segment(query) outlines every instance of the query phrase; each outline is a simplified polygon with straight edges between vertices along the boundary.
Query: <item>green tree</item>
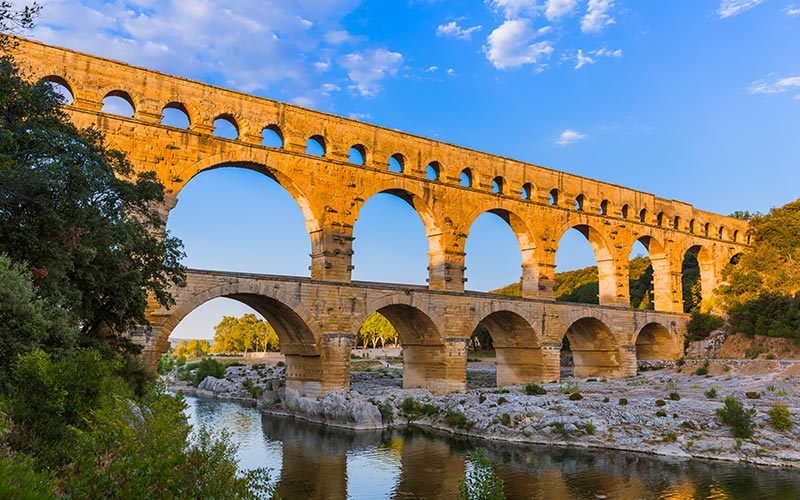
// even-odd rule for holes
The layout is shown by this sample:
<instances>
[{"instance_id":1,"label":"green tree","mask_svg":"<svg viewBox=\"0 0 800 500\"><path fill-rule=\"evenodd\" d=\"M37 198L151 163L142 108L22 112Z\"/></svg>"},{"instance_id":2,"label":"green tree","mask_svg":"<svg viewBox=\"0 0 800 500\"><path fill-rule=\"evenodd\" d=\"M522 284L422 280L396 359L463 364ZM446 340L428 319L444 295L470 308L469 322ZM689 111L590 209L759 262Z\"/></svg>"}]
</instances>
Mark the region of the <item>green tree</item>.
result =
<instances>
[{"instance_id":1,"label":"green tree","mask_svg":"<svg viewBox=\"0 0 800 500\"><path fill-rule=\"evenodd\" d=\"M384 316L376 312L368 316L359 330L358 335L358 342L365 347L371 346L374 349L380 341L382 348L386 342L397 343L398 334L395 328Z\"/></svg>"},{"instance_id":2,"label":"green tree","mask_svg":"<svg viewBox=\"0 0 800 500\"><path fill-rule=\"evenodd\" d=\"M277 334L272 326L268 322L259 319L254 314L248 313L239 318L225 315L215 327L214 345L213 352L242 352L246 353L250 351L280 351L280 344Z\"/></svg>"},{"instance_id":3,"label":"green tree","mask_svg":"<svg viewBox=\"0 0 800 500\"><path fill-rule=\"evenodd\" d=\"M178 261L183 255L179 240L164 234L164 223L151 208L163 201L164 189L154 173L136 173L122 153L107 148L101 135L97 130L76 128L60 108L61 98L46 82L30 83L22 76L9 56L0 58L0 215L0 250L13 260L27 265L39 296L71 313L84 336L115 344L130 325L144 323L148 294L163 306L170 305L169 285L182 279L183 270ZM0 20L8 12L0 8Z\"/></svg>"}]
</instances>

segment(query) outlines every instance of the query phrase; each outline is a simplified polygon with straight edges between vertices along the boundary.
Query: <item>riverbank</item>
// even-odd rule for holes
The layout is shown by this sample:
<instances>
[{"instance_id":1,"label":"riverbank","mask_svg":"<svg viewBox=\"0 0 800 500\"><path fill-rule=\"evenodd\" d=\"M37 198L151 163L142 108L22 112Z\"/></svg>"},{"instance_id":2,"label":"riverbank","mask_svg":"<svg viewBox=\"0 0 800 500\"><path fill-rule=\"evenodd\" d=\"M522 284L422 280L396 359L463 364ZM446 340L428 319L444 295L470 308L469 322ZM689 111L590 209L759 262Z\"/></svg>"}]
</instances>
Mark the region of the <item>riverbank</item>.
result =
<instances>
[{"instance_id":1,"label":"riverbank","mask_svg":"<svg viewBox=\"0 0 800 500\"><path fill-rule=\"evenodd\" d=\"M493 388L494 370L488 361L484 363L472 363L468 370L469 388L468 393L438 396L421 389L402 390L402 370L384 362L354 363L350 393L330 393L320 400L305 398L285 388L283 367L229 367L224 379L206 378L197 389L182 386L173 378L171 387L195 394L256 404L263 412L291 416L328 425L360 429L400 428L411 425L443 432L498 441L580 447L606 448L676 457L737 461L769 466L800 467L800 428L796 425L785 431L773 430L768 413L775 403L785 404L794 419L800 410L800 395L797 384L800 373L800 363L774 360L719 360L688 362L684 366L645 371L636 377L624 379L584 379L566 378L559 383L541 384L544 394L523 394L524 387ZM747 408L754 408L755 433L752 439L736 439L715 412L731 394ZM251 381L256 390L245 388L245 380Z\"/></svg>"}]
</instances>

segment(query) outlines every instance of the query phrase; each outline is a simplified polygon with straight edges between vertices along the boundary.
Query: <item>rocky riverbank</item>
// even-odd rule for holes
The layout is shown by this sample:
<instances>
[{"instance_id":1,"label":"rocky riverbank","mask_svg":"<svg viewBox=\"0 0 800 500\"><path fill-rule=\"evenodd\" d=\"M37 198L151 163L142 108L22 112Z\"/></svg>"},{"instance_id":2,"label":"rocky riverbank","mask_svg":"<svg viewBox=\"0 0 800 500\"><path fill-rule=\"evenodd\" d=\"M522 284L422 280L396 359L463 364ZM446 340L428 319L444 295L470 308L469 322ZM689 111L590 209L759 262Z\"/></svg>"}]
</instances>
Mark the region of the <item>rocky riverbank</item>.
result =
<instances>
[{"instance_id":1,"label":"rocky riverbank","mask_svg":"<svg viewBox=\"0 0 800 500\"><path fill-rule=\"evenodd\" d=\"M321 400L300 397L295 391L285 388L283 367L228 367L224 379L206 378L196 389L171 379L172 387L196 395L251 402L267 413L289 415L324 424L359 429L372 429L410 425L486 439L567 446L608 448L687 458L718 459L774 466L800 467L800 426L794 424L789 430L777 431L771 424L769 412L776 402L787 406L793 419L800 415L800 395L797 384L800 373L800 363L770 360L742 361L711 360L645 371L636 377L624 379L585 379L565 378L562 382L523 387L493 388L494 370L487 364L468 368L469 389L467 393L438 396L421 389L405 390L401 388L402 370L385 363L375 362L352 373L351 391L327 393ZM728 395L732 395L748 409L754 408L755 432L752 439L735 439L716 413Z\"/></svg>"}]
</instances>

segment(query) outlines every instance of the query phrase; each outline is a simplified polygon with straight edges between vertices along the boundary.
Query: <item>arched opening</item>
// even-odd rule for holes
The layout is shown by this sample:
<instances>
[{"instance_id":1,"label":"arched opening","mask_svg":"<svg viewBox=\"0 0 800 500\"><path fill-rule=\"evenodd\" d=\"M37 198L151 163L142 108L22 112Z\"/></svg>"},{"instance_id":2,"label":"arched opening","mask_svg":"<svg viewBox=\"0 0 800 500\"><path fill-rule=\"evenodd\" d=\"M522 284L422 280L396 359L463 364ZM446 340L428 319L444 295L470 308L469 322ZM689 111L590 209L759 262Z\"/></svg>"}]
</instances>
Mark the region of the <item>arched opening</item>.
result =
<instances>
[{"instance_id":1,"label":"arched opening","mask_svg":"<svg viewBox=\"0 0 800 500\"><path fill-rule=\"evenodd\" d=\"M648 248L643 241L649 242L648 237L643 237L635 241L629 255L629 282L630 304L632 308L643 309L654 309L653 265L652 265Z\"/></svg>"},{"instance_id":2,"label":"arched opening","mask_svg":"<svg viewBox=\"0 0 800 500\"><path fill-rule=\"evenodd\" d=\"M480 214L470 226L465 244L465 275L468 279L466 286L469 290L482 291L492 291L506 295L522 296L521 269L526 260L530 263L533 258L533 242L527 227L521 218L506 210L494 209Z\"/></svg>"},{"instance_id":3,"label":"arched opening","mask_svg":"<svg viewBox=\"0 0 800 500\"><path fill-rule=\"evenodd\" d=\"M703 232L706 237L708 237L711 231L711 225L710 223L707 223L704 225Z\"/></svg>"},{"instance_id":4,"label":"arched opening","mask_svg":"<svg viewBox=\"0 0 800 500\"><path fill-rule=\"evenodd\" d=\"M630 210L629 205L626 204L622 206L620 216L621 214L621 218L626 219L630 218L629 217L629 212Z\"/></svg>"},{"instance_id":5,"label":"arched opening","mask_svg":"<svg viewBox=\"0 0 800 500\"><path fill-rule=\"evenodd\" d=\"M733 242L738 242L739 240L739 232L738 230L734 230L733 232L732 239Z\"/></svg>"},{"instance_id":6,"label":"arched opening","mask_svg":"<svg viewBox=\"0 0 800 500\"><path fill-rule=\"evenodd\" d=\"M492 360L495 366L495 385L500 387L541 381L543 376L543 360L539 341L535 331L528 321L516 313L508 311L495 311L483 318L476 328L468 346L468 358L476 355L482 360L468 369L479 370L483 367L491 369ZM490 356L492 351L480 350L488 346L494 353L494 357L484 357L484 353Z\"/></svg>"},{"instance_id":7,"label":"arched opening","mask_svg":"<svg viewBox=\"0 0 800 500\"><path fill-rule=\"evenodd\" d=\"M177 205L169 214L167 229L183 241L186 254L184 264L189 268L305 276L309 275L309 255L312 251L308 222L314 216L308 212L308 202L296 193L294 198L279 182L269 169L261 165L245 164L245 168L217 167L200 172L185 184L179 192ZM264 214L281 214L281 217L269 217Z\"/></svg>"},{"instance_id":8,"label":"arched opening","mask_svg":"<svg viewBox=\"0 0 800 500\"><path fill-rule=\"evenodd\" d=\"M266 127L262 130L262 140L261 145L266 147L277 148L283 148L284 140L282 132L278 126L273 124Z\"/></svg>"},{"instance_id":9,"label":"arched opening","mask_svg":"<svg viewBox=\"0 0 800 500\"><path fill-rule=\"evenodd\" d=\"M324 137L320 135L314 135L307 140L305 153L310 155L324 157L326 154L326 145Z\"/></svg>"},{"instance_id":10,"label":"arched opening","mask_svg":"<svg viewBox=\"0 0 800 500\"><path fill-rule=\"evenodd\" d=\"M430 243L427 237L428 229L422 214L417 210L415 197L411 193L400 190L387 190L371 196L360 208L353 232L353 268L352 278L367 281L426 285L428 276Z\"/></svg>"},{"instance_id":11,"label":"arched opening","mask_svg":"<svg viewBox=\"0 0 800 500\"><path fill-rule=\"evenodd\" d=\"M102 112L130 118L134 116L135 111L134 102L128 93L120 90L116 90L107 94L103 100Z\"/></svg>"},{"instance_id":12,"label":"arched opening","mask_svg":"<svg viewBox=\"0 0 800 500\"><path fill-rule=\"evenodd\" d=\"M641 209L639 213L639 217L638 219L640 223L647 223L648 221L647 216L648 218L648 213L646 209Z\"/></svg>"},{"instance_id":13,"label":"arched opening","mask_svg":"<svg viewBox=\"0 0 800 500\"><path fill-rule=\"evenodd\" d=\"M575 202L575 207L574 207L576 211L584 211L585 196L581 194L576 197Z\"/></svg>"},{"instance_id":14,"label":"arched opening","mask_svg":"<svg viewBox=\"0 0 800 500\"><path fill-rule=\"evenodd\" d=\"M466 168L461 171L460 176L459 182L460 186L465 187L472 187L473 183L473 177L472 172L470 168Z\"/></svg>"},{"instance_id":15,"label":"arched opening","mask_svg":"<svg viewBox=\"0 0 800 500\"><path fill-rule=\"evenodd\" d=\"M426 170L425 179L432 180L436 181L440 180L441 168L440 164L436 160L427 165Z\"/></svg>"},{"instance_id":16,"label":"arched opening","mask_svg":"<svg viewBox=\"0 0 800 500\"><path fill-rule=\"evenodd\" d=\"M406 304L390 304L378 308L374 311L386 318L396 331L402 351L403 365L403 388L424 388L436 393L447 393L453 382L448 380L442 369L442 360L445 355L442 337L436 326L430 317L419 309Z\"/></svg>"},{"instance_id":17,"label":"arched opening","mask_svg":"<svg viewBox=\"0 0 800 500\"><path fill-rule=\"evenodd\" d=\"M676 349L676 341L667 328L658 323L649 323L638 333L635 344L636 348L636 356L637 360L662 360L675 359L676 353L680 353L680 346Z\"/></svg>"},{"instance_id":18,"label":"arched opening","mask_svg":"<svg viewBox=\"0 0 800 500\"><path fill-rule=\"evenodd\" d=\"M533 191L533 187L531 183L524 183L521 189L521 199L524 200L531 200Z\"/></svg>"},{"instance_id":19,"label":"arched opening","mask_svg":"<svg viewBox=\"0 0 800 500\"><path fill-rule=\"evenodd\" d=\"M214 129L212 135L233 140L237 140L239 136L239 130L235 120L232 115L224 114L216 118L213 123Z\"/></svg>"},{"instance_id":20,"label":"arched opening","mask_svg":"<svg viewBox=\"0 0 800 500\"><path fill-rule=\"evenodd\" d=\"M722 240L725 238L726 230L724 226L721 226L718 231L718 237L721 241Z\"/></svg>"},{"instance_id":21,"label":"arched opening","mask_svg":"<svg viewBox=\"0 0 800 500\"><path fill-rule=\"evenodd\" d=\"M391 156L388 161L388 171L400 173L404 172L405 161L403 156L398 153Z\"/></svg>"},{"instance_id":22,"label":"arched opening","mask_svg":"<svg viewBox=\"0 0 800 500\"><path fill-rule=\"evenodd\" d=\"M689 223L689 232L693 234L696 232L696 221L695 219L691 219Z\"/></svg>"},{"instance_id":23,"label":"arched opening","mask_svg":"<svg viewBox=\"0 0 800 500\"><path fill-rule=\"evenodd\" d=\"M348 162L354 164L361 165L365 165L366 159L366 148L362 145L358 144L351 147L348 152Z\"/></svg>"},{"instance_id":24,"label":"arched opening","mask_svg":"<svg viewBox=\"0 0 800 500\"><path fill-rule=\"evenodd\" d=\"M657 214L656 222L658 226L663 226L665 221L665 214L662 212L661 212Z\"/></svg>"},{"instance_id":25,"label":"arched opening","mask_svg":"<svg viewBox=\"0 0 800 500\"><path fill-rule=\"evenodd\" d=\"M164 106L162 110L162 115L161 124L164 125L182 129L187 129L190 127L191 123L188 112L184 105L182 103L172 102Z\"/></svg>"},{"instance_id":26,"label":"arched opening","mask_svg":"<svg viewBox=\"0 0 800 500\"><path fill-rule=\"evenodd\" d=\"M713 260L708 250L698 245L695 245L688 249L684 255L681 280L682 289L683 307L684 312L689 312L702 309L702 301L709 299L713 292L715 285L713 274Z\"/></svg>"},{"instance_id":27,"label":"arched opening","mask_svg":"<svg viewBox=\"0 0 800 500\"><path fill-rule=\"evenodd\" d=\"M678 230L680 230L680 226L681 220L679 216L675 216L673 220L673 229Z\"/></svg>"},{"instance_id":28,"label":"arched opening","mask_svg":"<svg viewBox=\"0 0 800 500\"><path fill-rule=\"evenodd\" d=\"M74 94L68 82L64 79L58 76L53 75L53 76L44 77L41 81L50 86L53 92L54 92L61 97L61 103L65 105L72 105L74 101Z\"/></svg>"},{"instance_id":29,"label":"arched opening","mask_svg":"<svg viewBox=\"0 0 800 500\"><path fill-rule=\"evenodd\" d=\"M559 240L555 258L556 268L555 278L556 290L556 300L570 302L594 304L615 302L616 294L614 267L611 255L604 240L596 230L586 225L579 225L566 231Z\"/></svg>"},{"instance_id":30,"label":"arched opening","mask_svg":"<svg viewBox=\"0 0 800 500\"><path fill-rule=\"evenodd\" d=\"M572 375L579 378L590 377L615 377L620 375L620 366L619 349L609 328L601 321L595 318L589 317L575 321L568 329L564 338L562 354L562 377L570 374L568 363L570 356L572 363Z\"/></svg>"},{"instance_id":31,"label":"arched opening","mask_svg":"<svg viewBox=\"0 0 800 500\"><path fill-rule=\"evenodd\" d=\"M603 200L600 205L600 214L604 216L608 216L610 214L611 210L611 205L609 200Z\"/></svg>"},{"instance_id":32,"label":"arched opening","mask_svg":"<svg viewBox=\"0 0 800 500\"><path fill-rule=\"evenodd\" d=\"M741 253L736 253L729 259L729 263L734 266L738 264L743 254Z\"/></svg>"},{"instance_id":33,"label":"arched opening","mask_svg":"<svg viewBox=\"0 0 800 500\"><path fill-rule=\"evenodd\" d=\"M549 194L549 197L548 202L550 205L557 206L559 202L559 193L558 189L552 189Z\"/></svg>"},{"instance_id":34,"label":"arched opening","mask_svg":"<svg viewBox=\"0 0 800 500\"><path fill-rule=\"evenodd\" d=\"M492 193L497 194L502 194L504 191L504 179L500 176L496 176L492 181Z\"/></svg>"}]
</instances>

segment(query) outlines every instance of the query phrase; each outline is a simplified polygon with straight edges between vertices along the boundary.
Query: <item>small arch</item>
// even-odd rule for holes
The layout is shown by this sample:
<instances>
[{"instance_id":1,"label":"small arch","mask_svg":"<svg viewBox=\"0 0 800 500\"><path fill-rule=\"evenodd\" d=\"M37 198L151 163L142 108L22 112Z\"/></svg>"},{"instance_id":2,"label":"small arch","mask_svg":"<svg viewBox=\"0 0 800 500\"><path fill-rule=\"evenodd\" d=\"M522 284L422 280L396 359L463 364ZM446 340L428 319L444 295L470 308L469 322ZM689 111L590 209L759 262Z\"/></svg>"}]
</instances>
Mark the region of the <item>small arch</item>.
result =
<instances>
[{"instance_id":1,"label":"small arch","mask_svg":"<svg viewBox=\"0 0 800 500\"><path fill-rule=\"evenodd\" d=\"M237 140L239 136L239 128L234 117L229 114L221 114L213 122L214 129L212 135L233 140Z\"/></svg>"},{"instance_id":2,"label":"small arch","mask_svg":"<svg viewBox=\"0 0 800 500\"><path fill-rule=\"evenodd\" d=\"M724 239L726 232L726 230L724 226L720 226L718 232L718 237L720 240Z\"/></svg>"},{"instance_id":3,"label":"small arch","mask_svg":"<svg viewBox=\"0 0 800 500\"><path fill-rule=\"evenodd\" d=\"M521 199L524 200L530 200L532 195L533 187L531 183L524 183L521 189Z\"/></svg>"},{"instance_id":4,"label":"small arch","mask_svg":"<svg viewBox=\"0 0 800 500\"><path fill-rule=\"evenodd\" d=\"M609 328L601 321L593 317L587 317L575 321L567 330L565 336L568 341L569 350L572 354L574 377L608 376L612 377L620 375L620 368L619 349Z\"/></svg>"},{"instance_id":5,"label":"small arch","mask_svg":"<svg viewBox=\"0 0 800 500\"><path fill-rule=\"evenodd\" d=\"M389 158L388 163L388 171L400 173L404 172L405 160L402 154L396 153Z\"/></svg>"},{"instance_id":6,"label":"small arch","mask_svg":"<svg viewBox=\"0 0 800 500\"><path fill-rule=\"evenodd\" d=\"M628 219L630 210L629 205L626 204L622 206L620 214L623 219Z\"/></svg>"},{"instance_id":7,"label":"small arch","mask_svg":"<svg viewBox=\"0 0 800 500\"><path fill-rule=\"evenodd\" d=\"M646 209L641 209L639 213L639 217L638 219L640 223L646 223L647 221L647 219L648 213Z\"/></svg>"},{"instance_id":8,"label":"small arch","mask_svg":"<svg viewBox=\"0 0 800 500\"><path fill-rule=\"evenodd\" d=\"M749 246L751 243L751 234L748 233L746 238L746 242Z\"/></svg>"},{"instance_id":9,"label":"small arch","mask_svg":"<svg viewBox=\"0 0 800 500\"><path fill-rule=\"evenodd\" d=\"M492 193L497 194L503 194L504 190L504 180L502 176L496 176L492 181Z\"/></svg>"},{"instance_id":10,"label":"small arch","mask_svg":"<svg viewBox=\"0 0 800 500\"><path fill-rule=\"evenodd\" d=\"M262 131L262 146L280 149L284 147L284 138L281 130L276 124L272 124L265 127Z\"/></svg>"},{"instance_id":11,"label":"small arch","mask_svg":"<svg viewBox=\"0 0 800 500\"><path fill-rule=\"evenodd\" d=\"M676 357L675 340L667 328L660 324L654 322L646 325L640 330L636 337L635 343L637 360L662 360L673 359Z\"/></svg>"},{"instance_id":12,"label":"small arch","mask_svg":"<svg viewBox=\"0 0 800 500\"><path fill-rule=\"evenodd\" d=\"M349 149L348 154L348 162L354 164L361 165L365 165L366 159L366 148L360 144L356 144Z\"/></svg>"},{"instance_id":13,"label":"small arch","mask_svg":"<svg viewBox=\"0 0 800 500\"><path fill-rule=\"evenodd\" d=\"M175 102L167 103L162 110L162 118L160 124L182 129L188 129L191 124L188 111L183 103Z\"/></svg>"},{"instance_id":14,"label":"small arch","mask_svg":"<svg viewBox=\"0 0 800 500\"><path fill-rule=\"evenodd\" d=\"M52 90L62 98L61 103L65 105L72 105L74 102L74 93L71 86L69 84L64 78L54 75L44 77L39 81L45 84L48 84Z\"/></svg>"},{"instance_id":15,"label":"small arch","mask_svg":"<svg viewBox=\"0 0 800 500\"><path fill-rule=\"evenodd\" d=\"M657 215L656 222L658 226L663 227L665 220L665 215L663 212L659 212Z\"/></svg>"},{"instance_id":16,"label":"small arch","mask_svg":"<svg viewBox=\"0 0 800 500\"><path fill-rule=\"evenodd\" d=\"M741 253L736 253L729 259L729 263L732 265L738 265L739 261L740 261L743 254Z\"/></svg>"},{"instance_id":17,"label":"small arch","mask_svg":"<svg viewBox=\"0 0 800 500\"><path fill-rule=\"evenodd\" d=\"M526 319L514 312L505 310L492 312L481 320L479 324L486 328L488 332L495 350L496 380L496 386L505 386L542 381L543 372L543 359L538 337L534 329Z\"/></svg>"},{"instance_id":18,"label":"small arch","mask_svg":"<svg viewBox=\"0 0 800 500\"><path fill-rule=\"evenodd\" d=\"M460 174L460 178L459 182L461 186L466 187L472 187L473 183L473 176L472 172L470 168L464 168Z\"/></svg>"},{"instance_id":19,"label":"small arch","mask_svg":"<svg viewBox=\"0 0 800 500\"><path fill-rule=\"evenodd\" d=\"M679 216L675 216L673 220L673 229L678 230L680 229L680 224L681 220Z\"/></svg>"},{"instance_id":20,"label":"small arch","mask_svg":"<svg viewBox=\"0 0 800 500\"><path fill-rule=\"evenodd\" d=\"M611 209L611 205L609 200L603 200L600 205L600 214L604 216L608 216L610 213Z\"/></svg>"},{"instance_id":21,"label":"small arch","mask_svg":"<svg viewBox=\"0 0 800 500\"><path fill-rule=\"evenodd\" d=\"M559 190L554 188L550 191L549 195L549 199L548 201L550 205L557 206L559 202Z\"/></svg>"},{"instance_id":22,"label":"small arch","mask_svg":"<svg viewBox=\"0 0 800 500\"><path fill-rule=\"evenodd\" d=\"M732 241L734 242L738 242L739 238L739 232L738 230L734 230L732 236Z\"/></svg>"},{"instance_id":23,"label":"small arch","mask_svg":"<svg viewBox=\"0 0 800 500\"><path fill-rule=\"evenodd\" d=\"M324 157L326 154L326 145L325 140L323 136L317 134L310 137L307 141L305 153L310 155Z\"/></svg>"},{"instance_id":24,"label":"small arch","mask_svg":"<svg viewBox=\"0 0 800 500\"><path fill-rule=\"evenodd\" d=\"M427 165L426 170L425 179L432 180L436 181L440 180L441 168L439 162L433 161Z\"/></svg>"},{"instance_id":25,"label":"small arch","mask_svg":"<svg viewBox=\"0 0 800 500\"><path fill-rule=\"evenodd\" d=\"M696 221L695 219L691 219L689 223L689 232L693 234L696 232Z\"/></svg>"},{"instance_id":26,"label":"small arch","mask_svg":"<svg viewBox=\"0 0 800 500\"><path fill-rule=\"evenodd\" d=\"M575 202L575 210L578 211L584 211L585 197L583 194L580 194L576 197Z\"/></svg>"},{"instance_id":27,"label":"small arch","mask_svg":"<svg viewBox=\"0 0 800 500\"><path fill-rule=\"evenodd\" d=\"M110 92L104 97L101 111L105 113L114 114L120 116L132 118L135 113L135 107L134 102L130 95L127 92L119 90L115 90Z\"/></svg>"},{"instance_id":28,"label":"small arch","mask_svg":"<svg viewBox=\"0 0 800 500\"><path fill-rule=\"evenodd\" d=\"M705 223L703 231L705 236L709 236L711 229L711 224L709 223Z\"/></svg>"}]
</instances>

